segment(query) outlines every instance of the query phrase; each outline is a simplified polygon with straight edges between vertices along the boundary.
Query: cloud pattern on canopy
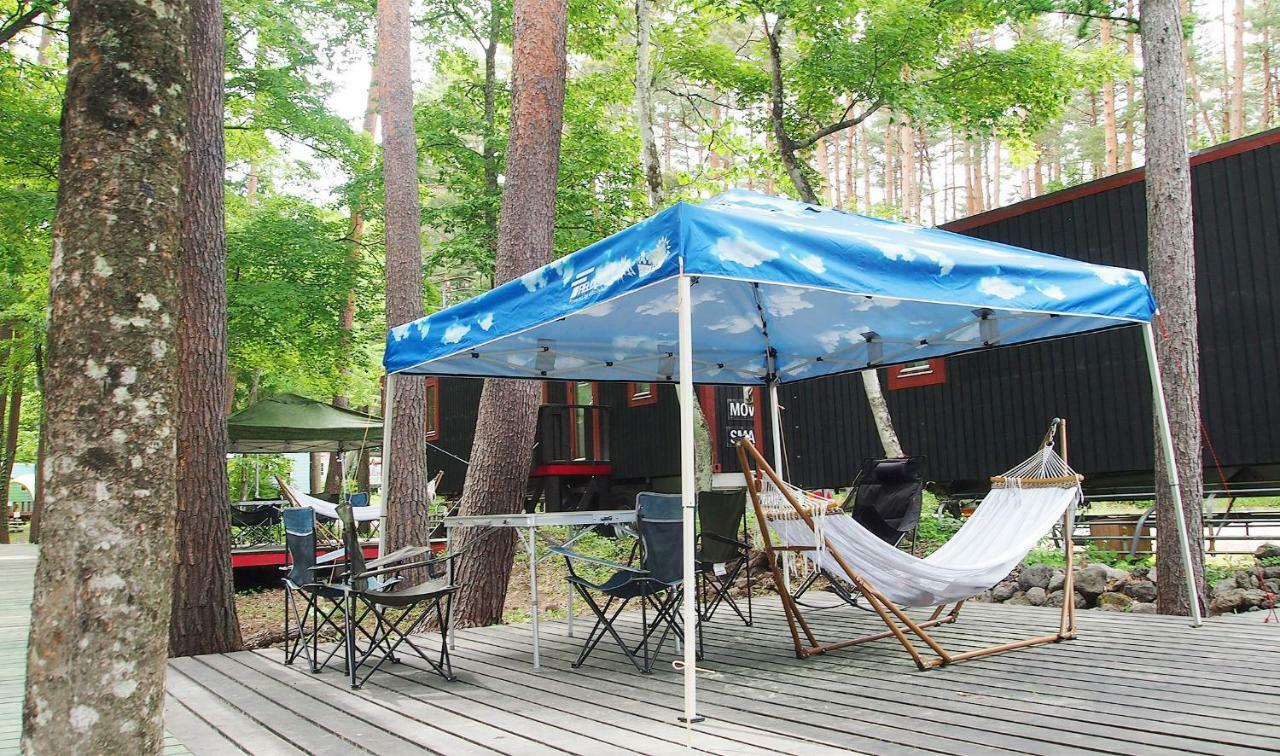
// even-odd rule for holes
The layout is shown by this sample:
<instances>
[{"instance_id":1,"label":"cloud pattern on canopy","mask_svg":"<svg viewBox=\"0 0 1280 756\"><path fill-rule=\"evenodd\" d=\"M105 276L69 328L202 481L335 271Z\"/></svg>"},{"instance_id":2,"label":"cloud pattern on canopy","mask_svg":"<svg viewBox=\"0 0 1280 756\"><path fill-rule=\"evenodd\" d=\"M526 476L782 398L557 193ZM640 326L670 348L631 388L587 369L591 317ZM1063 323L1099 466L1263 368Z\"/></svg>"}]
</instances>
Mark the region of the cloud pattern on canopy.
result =
<instances>
[{"instance_id":1,"label":"cloud pattern on canopy","mask_svg":"<svg viewBox=\"0 0 1280 756\"><path fill-rule=\"evenodd\" d=\"M475 298L389 331L384 361L388 370L443 374L570 378L596 380L670 380L676 373L673 357L678 342L676 280L682 271L692 276L694 379L705 382L760 383L772 367L784 381L866 367L868 361L903 362L981 347L978 311L996 312L995 344L1057 336L1150 319L1154 304L1140 272L1088 264L935 230L896 223L737 190L696 205L678 204L647 220Z\"/></svg>"}]
</instances>

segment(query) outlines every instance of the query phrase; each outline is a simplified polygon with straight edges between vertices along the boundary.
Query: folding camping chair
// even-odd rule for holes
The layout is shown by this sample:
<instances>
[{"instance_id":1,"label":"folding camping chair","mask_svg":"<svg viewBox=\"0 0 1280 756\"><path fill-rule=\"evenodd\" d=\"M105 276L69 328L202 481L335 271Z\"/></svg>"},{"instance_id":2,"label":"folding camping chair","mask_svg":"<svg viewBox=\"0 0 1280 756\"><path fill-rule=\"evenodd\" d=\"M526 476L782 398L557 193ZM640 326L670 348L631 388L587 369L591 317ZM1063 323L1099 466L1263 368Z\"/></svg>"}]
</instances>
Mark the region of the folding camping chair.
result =
<instances>
[{"instance_id":1,"label":"folding camping chair","mask_svg":"<svg viewBox=\"0 0 1280 756\"><path fill-rule=\"evenodd\" d=\"M285 585L285 664L290 666L301 654L308 660L312 672L319 672L337 654L337 645L320 661L319 638L325 629L331 630L340 639L346 631L336 618L343 613L345 606L344 589L332 582L333 573L340 567L341 549L317 558L315 512L307 506L282 509L288 565L282 569L287 572L283 580ZM298 633L295 639L291 627L291 620Z\"/></svg>"},{"instance_id":2,"label":"folding camping chair","mask_svg":"<svg viewBox=\"0 0 1280 756\"><path fill-rule=\"evenodd\" d=\"M597 618L596 624L585 640L579 656L571 667L577 668L582 665L606 634L611 636L628 659L641 673L649 673L669 635L683 640L684 634L679 624L678 609L683 593L683 573L681 559L683 544L682 498L678 495L643 492L637 495L636 520L640 567L578 554L563 546L552 547L550 551L564 556L570 573L568 580ZM640 642L631 647L616 630L615 621L631 601L640 598L642 622ZM577 573L574 562L582 562L611 568L616 571L604 582L593 582ZM655 647L650 648L650 640L660 627L662 632ZM602 607L592 595L593 591L607 597ZM650 607L657 612L651 622L648 616Z\"/></svg>"},{"instance_id":3,"label":"folding camping chair","mask_svg":"<svg viewBox=\"0 0 1280 756\"><path fill-rule=\"evenodd\" d=\"M700 529L695 546L696 560L696 594L699 600L698 613L701 621L709 622L722 604L727 604L748 627L753 623L750 559L750 537L747 529L746 508L747 492L745 488L731 491L706 491L698 493L697 504ZM730 593L731 587L745 570L748 585L745 614Z\"/></svg>"},{"instance_id":4,"label":"folding camping chair","mask_svg":"<svg viewBox=\"0 0 1280 756\"><path fill-rule=\"evenodd\" d=\"M865 459L851 491L840 507L853 519L886 543L897 546L907 534L913 532L918 525L922 504L923 480L920 470L923 456L901 458ZM849 605L857 606L857 596L844 581L835 579L823 569L814 569L791 596L797 601L812 587L819 576L826 578L831 592Z\"/></svg>"},{"instance_id":5,"label":"folding camping chair","mask_svg":"<svg viewBox=\"0 0 1280 756\"><path fill-rule=\"evenodd\" d=\"M236 502L230 506L230 517L231 539L233 547L250 547L278 543L278 535L274 528L282 522L279 507L274 503Z\"/></svg>"},{"instance_id":6,"label":"folding camping chair","mask_svg":"<svg viewBox=\"0 0 1280 756\"><path fill-rule=\"evenodd\" d=\"M447 643L452 598L458 587L453 582L453 560L459 552L436 558L431 556L431 547L406 547L378 559L365 562L351 506L345 503L337 507L347 558L343 589L346 593L345 636L351 689L357 689L386 662L397 663L396 651L403 646L410 648L438 674L451 682L456 679L452 672ZM434 658L410 638L433 618L441 637L439 651ZM400 578L390 577L410 570L426 574L423 582L399 588ZM377 663L361 677L358 669L377 654ZM375 621L372 631L363 626L369 616Z\"/></svg>"}]
</instances>

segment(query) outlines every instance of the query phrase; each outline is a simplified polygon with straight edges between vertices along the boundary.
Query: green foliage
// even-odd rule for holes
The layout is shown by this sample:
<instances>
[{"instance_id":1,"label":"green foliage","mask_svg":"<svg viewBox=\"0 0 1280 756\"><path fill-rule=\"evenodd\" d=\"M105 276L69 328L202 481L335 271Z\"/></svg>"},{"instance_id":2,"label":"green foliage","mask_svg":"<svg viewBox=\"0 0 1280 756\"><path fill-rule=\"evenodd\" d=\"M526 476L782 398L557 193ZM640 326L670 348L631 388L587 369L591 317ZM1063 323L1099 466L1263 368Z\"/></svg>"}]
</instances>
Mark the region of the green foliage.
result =
<instances>
[{"instance_id":1,"label":"green foliage","mask_svg":"<svg viewBox=\"0 0 1280 756\"><path fill-rule=\"evenodd\" d=\"M287 481L292 471L293 463L291 459L283 455L236 455L228 458L228 472L231 496L238 500L246 500L255 498L268 499L282 498L281 493L274 477L278 476Z\"/></svg>"}]
</instances>

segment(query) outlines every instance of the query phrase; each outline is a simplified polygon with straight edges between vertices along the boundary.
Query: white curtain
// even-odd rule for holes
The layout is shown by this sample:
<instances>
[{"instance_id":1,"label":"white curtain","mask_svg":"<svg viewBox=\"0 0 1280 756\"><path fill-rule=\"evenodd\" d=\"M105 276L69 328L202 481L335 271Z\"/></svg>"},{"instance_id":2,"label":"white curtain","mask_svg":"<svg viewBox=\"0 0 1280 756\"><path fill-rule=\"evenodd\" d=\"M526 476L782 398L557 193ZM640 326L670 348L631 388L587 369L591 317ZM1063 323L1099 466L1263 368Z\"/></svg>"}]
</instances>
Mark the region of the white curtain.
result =
<instances>
[{"instance_id":1,"label":"white curtain","mask_svg":"<svg viewBox=\"0 0 1280 756\"><path fill-rule=\"evenodd\" d=\"M812 515L816 527L812 529L801 519L770 519L770 527L787 546L819 546L817 551L802 552L811 561L835 576L846 576L829 549L820 543L819 533L856 573L899 606L932 606L968 598L998 583L1015 567L1080 496L1080 487L1019 487L1012 483L1009 487L993 488L970 518L948 542L923 560L888 544L843 513Z\"/></svg>"}]
</instances>

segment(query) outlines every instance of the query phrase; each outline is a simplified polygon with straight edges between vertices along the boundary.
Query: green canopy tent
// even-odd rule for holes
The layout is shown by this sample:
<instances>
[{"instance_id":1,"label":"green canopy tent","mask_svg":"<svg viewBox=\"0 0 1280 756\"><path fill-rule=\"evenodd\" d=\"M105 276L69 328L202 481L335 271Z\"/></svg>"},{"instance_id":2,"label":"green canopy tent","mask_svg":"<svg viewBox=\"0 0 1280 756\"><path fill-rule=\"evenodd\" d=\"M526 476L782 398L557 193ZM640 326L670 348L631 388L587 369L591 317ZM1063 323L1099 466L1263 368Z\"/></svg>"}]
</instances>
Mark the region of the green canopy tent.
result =
<instances>
[{"instance_id":1,"label":"green canopy tent","mask_svg":"<svg viewBox=\"0 0 1280 756\"><path fill-rule=\"evenodd\" d=\"M258 402L228 417L229 453L247 453L342 452L381 446L383 430L381 418L292 394L283 394Z\"/></svg>"}]
</instances>

